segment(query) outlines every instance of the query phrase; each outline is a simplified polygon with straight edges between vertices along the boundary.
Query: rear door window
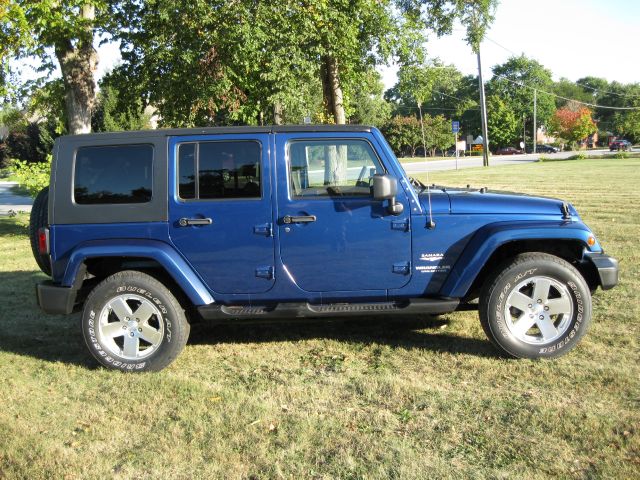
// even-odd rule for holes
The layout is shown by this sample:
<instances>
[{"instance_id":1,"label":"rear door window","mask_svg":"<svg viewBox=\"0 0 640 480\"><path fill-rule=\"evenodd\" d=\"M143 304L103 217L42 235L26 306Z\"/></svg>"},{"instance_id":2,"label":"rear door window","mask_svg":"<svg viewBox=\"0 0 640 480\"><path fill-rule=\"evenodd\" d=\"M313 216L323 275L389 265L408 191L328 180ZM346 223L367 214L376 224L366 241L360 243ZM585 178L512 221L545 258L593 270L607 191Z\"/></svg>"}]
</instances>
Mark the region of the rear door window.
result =
<instances>
[{"instance_id":1,"label":"rear door window","mask_svg":"<svg viewBox=\"0 0 640 480\"><path fill-rule=\"evenodd\" d=\"M184 200L207 199L261 198L261 147L259 143L254 141L211 141L207 142L187 143L179 144L178 157L178 185L179 197Z\"/></svg>"}]
</instances>

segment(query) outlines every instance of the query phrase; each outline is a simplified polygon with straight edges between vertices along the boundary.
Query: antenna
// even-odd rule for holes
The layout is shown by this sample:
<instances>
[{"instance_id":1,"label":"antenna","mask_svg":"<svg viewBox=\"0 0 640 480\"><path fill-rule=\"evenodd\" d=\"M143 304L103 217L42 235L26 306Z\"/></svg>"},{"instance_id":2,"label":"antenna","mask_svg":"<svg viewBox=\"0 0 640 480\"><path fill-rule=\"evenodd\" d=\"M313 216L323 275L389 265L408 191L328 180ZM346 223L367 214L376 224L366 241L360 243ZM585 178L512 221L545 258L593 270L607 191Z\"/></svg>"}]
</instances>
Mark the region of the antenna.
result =
<instances>
[{"instance_id":1,"label":"antenna","mask_svg":"<svg viewBox=\"0 0 640 480\"><path fill-rule=\"evenodd\" d=\"M435 228L435 223L433 220L432 212L431 195L431 190L429 175L429 170L427 167L426 171L427 175L427 186L428 208L428 214L429 216L427 224L427 228L431 229ZM418 100L418 107L420 116L421 132L422 134L423 152L425 160L425 164L427 163L427 159L426 142L424 128L421 104Z\"/></svg>"}]
</instances>

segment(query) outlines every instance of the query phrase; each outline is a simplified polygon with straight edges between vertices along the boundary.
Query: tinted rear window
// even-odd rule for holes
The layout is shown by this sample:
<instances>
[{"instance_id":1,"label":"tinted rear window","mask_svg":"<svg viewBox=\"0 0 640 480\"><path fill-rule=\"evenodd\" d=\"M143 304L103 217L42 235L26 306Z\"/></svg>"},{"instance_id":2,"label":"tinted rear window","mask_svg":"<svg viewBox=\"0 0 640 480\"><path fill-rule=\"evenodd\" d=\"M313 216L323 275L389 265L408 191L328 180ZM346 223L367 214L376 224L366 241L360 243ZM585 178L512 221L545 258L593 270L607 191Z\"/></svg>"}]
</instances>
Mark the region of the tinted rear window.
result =
<instances>
[{"instance_id":1,"label":"tinted rear window","mask_svg":"<svg viewBox=\"0 0 640 480\"><path fill-rule=\"evenodd\" d=\"M123 145L117 146L82 147L78 149L76 155L74 179L74 196L76 204L115 204L146 203L151 201L152 195L152 179L153 147L149 145Z\"/></svg>"}]
</instances>

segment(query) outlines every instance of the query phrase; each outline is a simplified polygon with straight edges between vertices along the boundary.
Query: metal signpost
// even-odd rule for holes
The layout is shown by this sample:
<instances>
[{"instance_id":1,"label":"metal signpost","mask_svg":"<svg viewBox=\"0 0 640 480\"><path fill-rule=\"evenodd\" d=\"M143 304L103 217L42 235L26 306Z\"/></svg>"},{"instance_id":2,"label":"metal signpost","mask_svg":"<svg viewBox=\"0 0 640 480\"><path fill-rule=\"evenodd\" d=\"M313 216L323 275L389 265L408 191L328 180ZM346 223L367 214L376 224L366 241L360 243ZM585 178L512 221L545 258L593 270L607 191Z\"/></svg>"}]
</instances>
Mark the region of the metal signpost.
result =
<instances>
[{"instance_id":1,"label":"metal signpost","mask_svg":"<svg viewBox=\"0 0 640 480\"><path fill-rule=\"evenodd\" d=\"M454 134L455 141L454 146L456 161L456 171L458 168L458 144L457 146L458 140L458 133L460 129L460 125L459 121L452 120L452 131Z\"/></svg>"}]
</instances>

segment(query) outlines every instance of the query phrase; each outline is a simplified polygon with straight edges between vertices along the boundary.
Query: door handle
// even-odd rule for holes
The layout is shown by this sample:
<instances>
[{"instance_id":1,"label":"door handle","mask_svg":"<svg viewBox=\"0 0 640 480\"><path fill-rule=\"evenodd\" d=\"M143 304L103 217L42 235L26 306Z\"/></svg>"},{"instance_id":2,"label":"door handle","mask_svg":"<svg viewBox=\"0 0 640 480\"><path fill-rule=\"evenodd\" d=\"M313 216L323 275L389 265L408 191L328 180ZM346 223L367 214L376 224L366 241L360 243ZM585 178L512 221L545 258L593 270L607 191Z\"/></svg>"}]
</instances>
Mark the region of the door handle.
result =
<instances>
[{"instance_id":1,"label":"door handle","mask_svg":"<svg viewBox=\"0 0 640 480\"><path fill-rule=\"evenodd\" d=\"M201 226L208 225L212 224L212 218L184 218L184 217L179 219L178 223L180 227L193 226Z\"/></svg>"},{"instance_id":2,"label":"door handle","mask_svg":"<svg viewBox=\"0 0 640 480\"><path fill-rule=\"evenodd\" d=\"M283 223L287 224L296 223L308 223L315 222L318 218L314 215L303 215L297 216L285 215L283 218Z\"/></svg>"}]
</instances>

